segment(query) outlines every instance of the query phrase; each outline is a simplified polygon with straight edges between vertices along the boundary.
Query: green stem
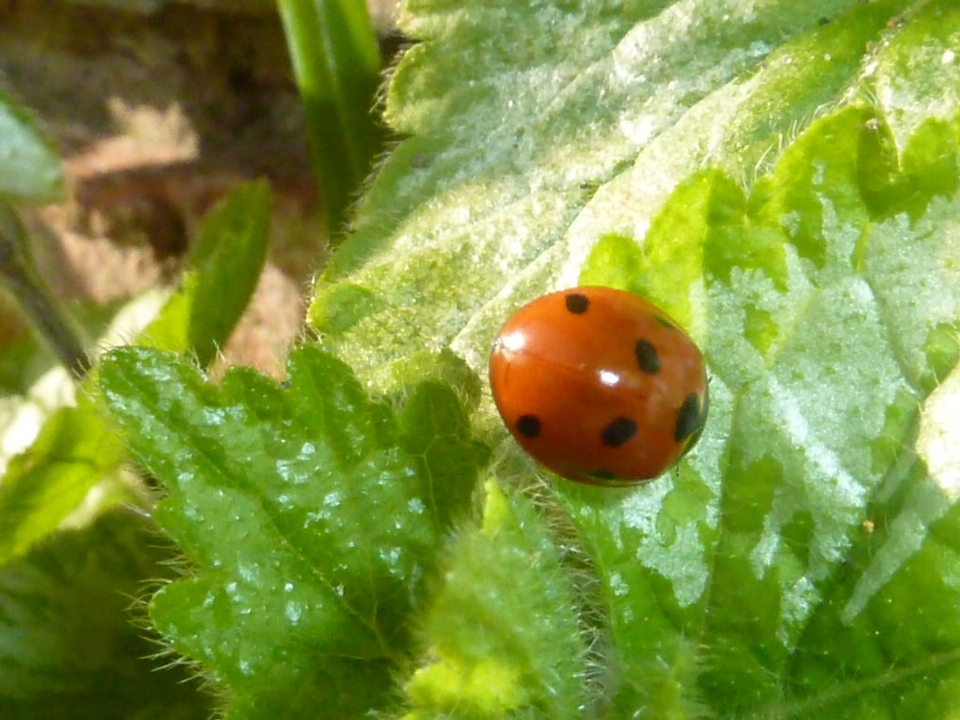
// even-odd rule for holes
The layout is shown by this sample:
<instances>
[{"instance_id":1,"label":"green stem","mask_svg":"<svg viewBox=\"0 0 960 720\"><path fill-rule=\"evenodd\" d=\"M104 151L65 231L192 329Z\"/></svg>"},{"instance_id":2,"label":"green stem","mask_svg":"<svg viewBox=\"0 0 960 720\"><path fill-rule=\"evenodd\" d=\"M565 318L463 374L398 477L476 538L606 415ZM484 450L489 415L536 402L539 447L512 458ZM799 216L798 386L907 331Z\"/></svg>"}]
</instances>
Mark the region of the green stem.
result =
<instances>
[{"instance_id":1,"label":"green stem","mask_svg":"<svg viewBox=\"0 0 960 720\"><path fill-rule=\"evenodd\" d=\"M17 302L41 336L47 341L63 364L81 376L90 370L91 363L80 334L66 313L55 300L40 280L31 257L24 228L15 214L7 205L0 203L0 282L6 285Z\"/></svg>"},{"instance_id":2,"label":"green stem","mask_svg":"<svg viewBox=\"0 0 960 720\"><path fill-rule=\"evenodd\" d=\"M278 0L278 6L285 30L293 67L307 117L307 131L312 147L313 167L325 205L328 227L333 237L344 229L351 203L371 169L372 160L382 145L383 134L372 113L380 78L380 58L366 3L362 0Z\"/></svg>"}]
</instances>

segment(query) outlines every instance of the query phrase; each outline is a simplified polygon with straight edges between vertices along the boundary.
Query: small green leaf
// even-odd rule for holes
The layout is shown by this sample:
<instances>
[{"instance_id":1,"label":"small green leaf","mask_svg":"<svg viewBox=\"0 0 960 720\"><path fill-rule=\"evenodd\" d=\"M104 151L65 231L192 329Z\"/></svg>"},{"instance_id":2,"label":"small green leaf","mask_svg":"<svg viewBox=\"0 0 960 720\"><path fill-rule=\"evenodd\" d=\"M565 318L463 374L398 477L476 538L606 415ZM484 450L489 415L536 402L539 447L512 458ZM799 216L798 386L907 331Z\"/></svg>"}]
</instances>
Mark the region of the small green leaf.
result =
<instances>
[{"instance_id":1,"label":"small green leaf","mask_svg":"<svg viewBox=\"0 0 960 720\"><path fill-rule=\"evenodd\" d=\"M40 135L33 121L13 100L8 94L0 90L0 201L8 203L20 203L41 204L61 200L64 194L64 183L59 155L48 140Z\"/></svg>"},{"instance_id":2,"label":"small green leaf","mask_svg":"<svg viewBox=\"0 0 960 720\"><path fill-rule=\"evenodd\" d=\"M184 292L193 297L188 336L189 346L196 354L201 365L206 365L214 358L221 345L225 343L250 300L263 268L269 239L270 215L270 189L265 180L238 187L223 203L205 217L193 255L189 262L191 273L184 281Z\"/></svg>"},{"instance_id":3,"label":"small green leaf","mask_svg":"<svg viewBox=\"0 0 960 720\"><path fill-rule=\"evenodd\" d=\"M142 718L146 720L203 720L211 715L210 700L202 695L184 667L166 666L169 660L155 657L157 639L144 628L143 607L134 601L143 594L145 583L156 583L173 575L170 551L157 548L155 528L138 515L115 511L103 515L81 531L63 532L0 570L0 717L75 720L79 718Z\"/></svg>"},{"instance_id":4,"label":"small green leaf","mask_svg":"<svg viewBox=\"0 0 960 720\"><path fill-rule=\"evenodd\" d=\"M219 387L207 384L195 368L157 351L130 349L114 351L104 359L100 384L137 460L167 487L169 495L156 507L157 520L197 566L197 577L167 586L153 599L151 615L158 628L181 652L202 663L237 696L236 714L275 712L287 717L353 717L384 704L392 688L391 678L411 643L410 613L422 602L424 580L445 529L466 511L483 449L472 442L456 395L432 382L412 389L399 419L386 407L371 402L345 366L317 348L303 346L290 357L288 390L247 369L230 369Z\"/></svg>"},{"instance_id":5,"label":"small green leaf","mask_svg":"<svg viewBox=\"0 0 960 720\"><path fill-rule=\"evenodd\" d=\"M416 710L407 717L447 717L492 718L542 716L556 719L581 717L587 695L584 680L589 665L588 640L575 615L576 599L551 537L538 520L534 506L519 493L504 494L494 482L487 482L487 505L482 528L472 528L459 535L447 554L443 589L438 593L424 623L424 634L433 661L415 672L406 688Z\"/></svg>"},{"instance_id":6,"label":"small green leaf","mask_svg":"<svg viewBox=\"0 0 960 720\"><path fill-rule=\"evenodd\" d=\"M83 399L78 407L65 406L55 410L45 423L37 439L27 451L14 457L7 467L0 489L0 566L24 553L35 543L45 538L81 505L92 487L104 482L103 493L115 495L114 503L127 497L120 469L125 454L114 433L102 422L102 410Z\"/></svg>"},{"instance_id":7,"label":"small green leaf","mask_svg":"<svg viewBox=\"0 0 960 720\"><path fill-rule=\"evenodd\" d=\"M579 284L585 286L597 285L626 290L632 289L644 265L643 252L635 239L617 234L608 234L600 237L581 268Z\"/></svg>"},{"instance_id":8,"label":"small green leaf","mask_svg":"<svg viewBox=\"0 0 960 720\"><path fill-rule=\"evenodd\" d=\"M356 285L346 283L337 285L335 290L325 295L323 302L314 303L310 309L310 319L314 327L320 332L341 333L349 329L367 315L375 305L375 293L366 288Z\"/></svg>"},{"instance_id":9,"label":"small green leaf","mask_svg":"<svg viewBox=\"0 0 960 720\"><path fill-rule=\"evenodd\" d=\"M913 219L919 218L927 209L930 202L937 196L949 197L955 194L960 186L960 170L957 159L960 142L960 125L934 117L924 122L910 138L903 152L902 164L911 195L905 203Z\"/></svg>"},{"instance_id":10,"label":"small green leaf","mask_svg":"<svg viewBox=\"0 0 960 720\"><path fill-rule=\"evenodd\" d=\"M139 344L148 344L161 349L195 353L201 365L207 365L227 340L249 302L260 276L269 242L270 190L266 181L256 181L238 188L206 215L200 228L197 242L188 259L181 287L138 340Z\"/></svg>"}]
</instances>

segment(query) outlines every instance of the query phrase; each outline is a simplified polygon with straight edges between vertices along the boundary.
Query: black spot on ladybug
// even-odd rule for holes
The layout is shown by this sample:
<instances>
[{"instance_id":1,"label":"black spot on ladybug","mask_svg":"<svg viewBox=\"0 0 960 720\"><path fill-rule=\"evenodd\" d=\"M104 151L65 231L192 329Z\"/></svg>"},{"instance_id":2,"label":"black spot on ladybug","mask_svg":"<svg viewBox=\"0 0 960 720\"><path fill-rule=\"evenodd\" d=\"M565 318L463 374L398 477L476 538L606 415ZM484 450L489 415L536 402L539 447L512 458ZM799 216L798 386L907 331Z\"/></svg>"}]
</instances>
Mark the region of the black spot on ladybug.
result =
<instances>
[{"instance_id":1,"label":"black spot on ladybug","mask_svg":"<svg viewBox=\"0 0 960 720\"><path fill-rule=\"evenodd\" d=\"M709 407L709 383L705 388L704 395L701 406L701 412L698 421L698 428L688 441L688 447L692 447L692 445L696 443L705 427L708 415Z\"/></svg>"},{"instance_id":2,"label":"black spot on ladybug","mask_svg":"<svg viewBox=\"0 0 960 720\"><path fill-rule=\"evenodd\" d=\"M538 417L534 415L522 415L517 419L516 428L519 433L525 437L530 438L537 438L541 430L541 423Z\"/></svg>"},{"instance_id":3,"label":"black spot on ladybug","mask_svg":"<svg viewBox=\"0 0 960 720\"><path fill-rule=\"evenodd\" d=\"M565 295L565 302L567 310L574 314L582 314L586 313L589 307L590 301L585 295L578 293L573 293Z\"/></svg>"},{"instance_id":4,"label":"black spot on ladybug","mask_svg":"<svg viewBox=\"0 0 960 720\"><path fill-rule=\"evenodd\" d=\"M636 341L634 350L637 364L642 372L653 375L659 372L661 368L661 361L658 353L654 345L645 339L641 339Z\"/></svg>"},{"instance_id":5,"label":"black spot on ladybug","mask_svg":"<svg viewBox=\"0 0 960 720\"><path fill-rule=\"evenodd\" d=\"M709 389L707 388L704 396L697 428L689 437L686 442L684 449L679 457L684 457L697 443L705 427L708 414L709 400Z\"/></svg>"},{"instance_id":6,"label":"black spot on ladybug","mask_svg":"<svg viewBox=\"0 0 960 720\"><path fill-rule=\"evenodd\" d=\"M618 417L609 424L601 433L601 439L604 445L608 447L619 447L631 439L637 433L637 425L635 421L629 418L623 417Z\"/></svg>"},{"instance_id":7,"label":"black spot on ladybug","mask_svg":"<svg viewBox=\"0 0 960 720\"><path fill-rule=\"evenodd\" d=\"M601 469L594 472L590 473L590 477L600 480L609 481L615 480L617 479L616 475L612 472L605 469Z\"/></svg>"},{"instance_id":8,"label":"black spot on ladybug","mask_svg":"<svg viewBox=\"0 0 960 720\"><path fill-rule=\"evenodd\" d=\"M655 315L656 321L662 326L666 328L671 330L676 329L676 325L672 322L664 317L659 315Z\"/></svg>"},{"instance_id":9,"label":"black spot on ladybug","mask_svg":"<svg viewBox=\"0 0 960 720\"><path fill-rule=\"evenodd\" d=\"M688 450L698 439L706 420L706 393L702 407L698 393L690 393L685 399L679 410L674 433L674 440L679 443L689 441Z\"/></svg>"}]
</instances>

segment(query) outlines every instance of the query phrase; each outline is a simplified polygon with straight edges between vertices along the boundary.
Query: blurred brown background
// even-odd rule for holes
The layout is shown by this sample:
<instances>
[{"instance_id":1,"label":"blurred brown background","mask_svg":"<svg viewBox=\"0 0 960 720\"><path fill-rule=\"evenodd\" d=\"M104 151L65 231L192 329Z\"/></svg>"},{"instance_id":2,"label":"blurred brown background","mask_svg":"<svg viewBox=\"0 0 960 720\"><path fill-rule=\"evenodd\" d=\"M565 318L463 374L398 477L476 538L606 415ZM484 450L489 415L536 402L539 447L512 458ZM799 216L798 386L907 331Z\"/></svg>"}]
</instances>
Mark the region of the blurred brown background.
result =
<instances>
[{"instance_id":1,"label":"blurred brown background","mask_svg":"<svg viewBox=\"0 0 960 720\"><path fill-rule=\"evenodd\" d=\"M0 0L0 85L28 108L61 150L70 194L68 202L31 211L27 219L35 233L37 258L46 281L64 300L102 303L131 296L173 280L201 214L239 182L264 175L274 188L274 222L270 255L254 300L224 351L224 362L251 365L280 376L288 347L300 334L310 278L323 265L326 243L318 214L323 211L310 175L303 118L278 17L271 0ZM371 15L387 64L400 43L393 30L395 2L369 0ZM7 298L0 296L0 349L28 331Z\"/></svg>"}]
</instances>

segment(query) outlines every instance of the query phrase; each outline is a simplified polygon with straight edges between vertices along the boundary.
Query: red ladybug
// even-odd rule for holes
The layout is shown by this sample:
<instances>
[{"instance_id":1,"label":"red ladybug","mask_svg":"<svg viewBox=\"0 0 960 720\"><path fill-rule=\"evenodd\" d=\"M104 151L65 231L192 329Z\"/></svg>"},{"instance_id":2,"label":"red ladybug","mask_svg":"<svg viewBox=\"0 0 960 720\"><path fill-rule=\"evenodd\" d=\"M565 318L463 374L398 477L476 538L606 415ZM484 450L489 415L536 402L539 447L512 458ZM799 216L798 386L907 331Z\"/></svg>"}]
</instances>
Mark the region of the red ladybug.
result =
<instances>
[{"instance_id":1,"label":"red ladybug","mask_svg":"<svg viewBox=\"0 0 960 720\"><path fill-rule=\"evenodd\" d=\"M496 405L509 430L524 449L546 467L571 480L601 485L629 485L655 478L680 459L696 443L704 427L708 411L708 382L701 352L685 332L663 311L632 293L603 287L581 287L545 295L520 309L507 322L494 344L490 362L490 381Z\"/></svg>"}]
</instances>

